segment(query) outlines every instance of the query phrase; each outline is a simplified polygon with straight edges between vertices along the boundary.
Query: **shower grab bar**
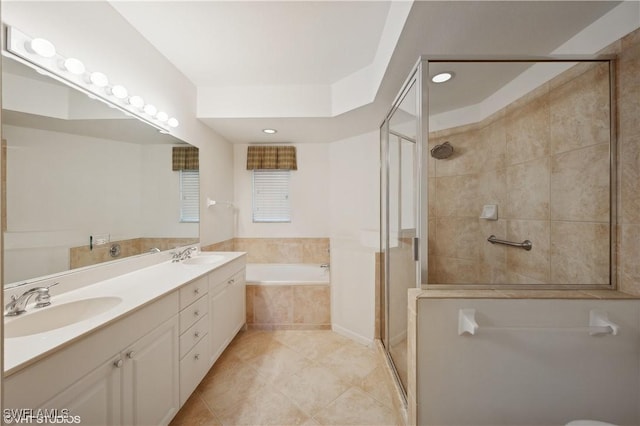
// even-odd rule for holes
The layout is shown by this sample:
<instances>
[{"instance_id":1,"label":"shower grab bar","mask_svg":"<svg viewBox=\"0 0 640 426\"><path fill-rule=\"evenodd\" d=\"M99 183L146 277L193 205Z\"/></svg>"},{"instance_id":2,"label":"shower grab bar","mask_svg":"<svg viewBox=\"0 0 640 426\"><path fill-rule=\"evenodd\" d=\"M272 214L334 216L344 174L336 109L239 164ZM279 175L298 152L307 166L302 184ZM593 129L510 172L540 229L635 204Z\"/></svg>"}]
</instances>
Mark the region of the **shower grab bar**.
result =
<instances>
[{"instance_id":1,"label":"shower grab bar","mask_svg":"<svg viewBox=\"0 0 640 426\"><path fill-rule=\"evenodd\" d=\"M530 251L532 248L532 243L530 240L526 240L521 243L514 242L498 239L495 235L491 235L487 240L489 242L493 244L499 244L511 246L521 248L525 250Z\"/></svg>"}]
</instances>

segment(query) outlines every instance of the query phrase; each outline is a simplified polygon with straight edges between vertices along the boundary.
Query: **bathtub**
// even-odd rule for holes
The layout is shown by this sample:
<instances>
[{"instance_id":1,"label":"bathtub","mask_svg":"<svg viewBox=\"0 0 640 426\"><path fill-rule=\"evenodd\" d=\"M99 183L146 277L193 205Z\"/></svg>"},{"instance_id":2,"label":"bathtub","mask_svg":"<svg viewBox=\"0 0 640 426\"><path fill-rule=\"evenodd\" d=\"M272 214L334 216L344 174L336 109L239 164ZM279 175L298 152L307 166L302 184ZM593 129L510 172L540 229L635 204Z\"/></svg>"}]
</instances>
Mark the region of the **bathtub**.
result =
<instances>
[{"instance_id":1,"label":"bathtub","mask_svg":"<svg viewBox=\"0 0 640 426\"><path fill-rule=\"evenodd\" d=\"M318 264L246 264L246 281L248 285L302 285L329 284L330 280L330 274L327 268L323 268Z\"/></svg>"},{"instance_id":2,"label":"bathtub","mask_svg":"<svg viewBox=\"0 0 640 426\"><path fill-rule=\"evenodd\" d=\"M318 264L246 264L246 323L249 328L258 329L285 329L314 330L331 328L330 311L330 273Z\"/></svg>"}]
</instances>

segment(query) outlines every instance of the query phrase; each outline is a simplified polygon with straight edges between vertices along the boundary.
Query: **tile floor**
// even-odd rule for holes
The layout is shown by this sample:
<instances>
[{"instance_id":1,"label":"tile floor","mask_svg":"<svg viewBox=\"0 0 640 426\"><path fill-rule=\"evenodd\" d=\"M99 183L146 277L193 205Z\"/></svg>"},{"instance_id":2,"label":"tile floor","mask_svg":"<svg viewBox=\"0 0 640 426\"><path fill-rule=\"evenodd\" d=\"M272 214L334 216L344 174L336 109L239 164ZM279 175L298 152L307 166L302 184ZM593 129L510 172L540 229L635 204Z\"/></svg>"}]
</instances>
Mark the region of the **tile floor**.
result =
<instances>
[{"instance_id":1,"label":"tile floor","mask_svg":"<svg viewBox=\"0 0 640 426\"><path fill-rule=\"evenodd\" d=\"M227 348L183 407L172 421L171 426L219 425L403 425L398 408L400 403L382 354L375 348L369 348L330 331L308 331L278 330L274 331L242 331Z\"/></svg>"}]
</instances>

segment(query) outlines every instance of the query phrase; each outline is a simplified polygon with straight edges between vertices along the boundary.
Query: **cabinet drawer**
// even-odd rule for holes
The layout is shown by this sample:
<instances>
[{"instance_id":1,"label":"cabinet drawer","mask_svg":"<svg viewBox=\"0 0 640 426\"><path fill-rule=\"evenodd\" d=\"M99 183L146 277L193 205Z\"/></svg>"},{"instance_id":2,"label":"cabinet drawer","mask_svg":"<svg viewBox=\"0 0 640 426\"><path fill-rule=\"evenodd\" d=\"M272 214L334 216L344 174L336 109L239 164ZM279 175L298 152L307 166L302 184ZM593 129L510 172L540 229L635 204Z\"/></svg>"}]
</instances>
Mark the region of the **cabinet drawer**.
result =
<instances>
[{"instance_id":1,"label":"cabinet drawer","mask_svg":"<svg viewBox=\"0 0 640 426\"><path fill-rule=\"evenodd\" d=\"M206 276L198 279L180 288L179 293L180 305L180 309L183 309L192 303L199 298L207 293L208 289L208 280Z\"/></svg>"},{"instance_id":2,"label":"cabinet drawer","mask_svg":"<svg viewBox=\"0 0 640 426\"><path fill-rule=\"evenodd\" d=\"M200 341L208 332L209 322L208 315L205 315L194 324L188 329L180 336L180 360L184 357L186 353L190 351L196 343Z\"/></svg>"},{"instance_id":3,"label":"cabinet drawer","mask_svg":"<svg viewBox=\"0 0 640 426\"><path fill-rule=\"evenodd\" d=\"M197 321L208 313L208 297L202 297L193 303L182 310L179 315L180 329L180 334L183 333Z\"/></svg>"},{"instance_id":4,"label":"cabinet drawer","mask_svg":"<svg viewBox=\"0 0 640 426\"><path fill-rule=\"evenodd\" d=\"M185 356L180 362L180 402L182 406L206 374L209 369L209 336L205 335Z\"/></svg>"}]
</instances>

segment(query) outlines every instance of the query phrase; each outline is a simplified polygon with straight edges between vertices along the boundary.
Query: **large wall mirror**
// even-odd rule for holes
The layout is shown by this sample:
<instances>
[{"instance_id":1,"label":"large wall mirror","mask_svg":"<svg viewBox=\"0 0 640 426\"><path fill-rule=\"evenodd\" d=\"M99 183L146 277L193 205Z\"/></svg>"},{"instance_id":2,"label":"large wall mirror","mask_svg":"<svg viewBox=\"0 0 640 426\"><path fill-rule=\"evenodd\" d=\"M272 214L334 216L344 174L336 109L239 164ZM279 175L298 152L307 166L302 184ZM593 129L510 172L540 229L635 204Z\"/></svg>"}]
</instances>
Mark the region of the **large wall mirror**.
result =
<instances>
[{"instance_id":1,"label":"large wall mirror","mask_svg":"<svg viewBox=\"0 0 640 426\"><path fill-rule=\"evenodd\" d=\"M6 201L3 205L2 225L4 234L4 287L23 284L39 277L155 251L198 242L198 222L181 220L181 172L172 169L172 151L175 146L186 147L185 143L100 102L8 57L2 57L2 133L5 164L3 168L3 191Z\"/></svg>"},{"instance_id":2,"label":"large wall mirror","mask_svg":"<svg viewBox=\"0 0 640 426\"><path fill-rule=\"evenodd\" d=\"M582 287L586 286L608 288L614 285L615 225L615 123L613 119L613 63L605 59L575 62L561 61L429 61L428 75L432 77L447 70L454 77L445 83L428 83L429 121L428 184L429 284L451 284L512 285ZM488 242L491 235L514 245ZM533 244L529 251L523 244L527 239Z\"/></svg>"}]
</instances>

